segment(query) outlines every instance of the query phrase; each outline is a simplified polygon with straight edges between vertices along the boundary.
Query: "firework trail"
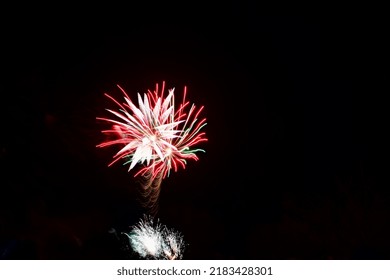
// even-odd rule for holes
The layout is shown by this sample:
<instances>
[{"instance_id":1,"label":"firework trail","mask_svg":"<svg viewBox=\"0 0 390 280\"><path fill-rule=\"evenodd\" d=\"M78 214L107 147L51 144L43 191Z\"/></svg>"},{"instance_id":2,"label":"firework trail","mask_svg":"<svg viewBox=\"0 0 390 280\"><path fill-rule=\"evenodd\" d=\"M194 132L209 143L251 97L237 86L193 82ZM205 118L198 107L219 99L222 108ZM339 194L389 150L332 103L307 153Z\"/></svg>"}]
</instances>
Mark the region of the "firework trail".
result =
<instances>
[{"instance_id":1,"label":"firework trail","mask_svg":"<svg viewBox=\"0 0 390 280\"><path fill-rule=\"evenodd\" d=\"M133 175L142 177L142 196L144 200L144 206L148 208L151 214L156 214L158 205L158 201L162 180L170 174L171 170L177 171L180 167L184 169L188 160L198 160L197 152L205 150L193 148L198 144L207 140L205 133L200 131L206 124L206 118L198 119L204 107L197 108L194 104L190 104L186 99L186 86L184 90L182 102L176 107L174 88L169 89L165 97L165 82L162 82L161 92L157 83L154 92L148 90L142 97L138 92L138 107L134 104L126 92L117 84L123 94L125 102L121 103L109 95L104 94L118 106L117 110L106 109L116 118L97 117L97 119L109 123L111 128L102 131L110 139L96 146L100 148L114 145L118 145L122 148L113 156L113 160L109 166L120 160L129 165L129 172L139 164L143 166Z\"/></svg>"},{"instance_id":2,"label":"firework trail","mask_svg":"<svg viewBox=\"0 0 390 280\"><path fill-rule=\"evenodd\" d=\"M168 260L173 260L182 259L185 246L183 236L178 232L160 224L159 221L155 222L151 216L144 215L144 218L133 227L130 233L124 233L129 239L131 247L140 257L145 259Z\"/></svg>"}]
</instances>

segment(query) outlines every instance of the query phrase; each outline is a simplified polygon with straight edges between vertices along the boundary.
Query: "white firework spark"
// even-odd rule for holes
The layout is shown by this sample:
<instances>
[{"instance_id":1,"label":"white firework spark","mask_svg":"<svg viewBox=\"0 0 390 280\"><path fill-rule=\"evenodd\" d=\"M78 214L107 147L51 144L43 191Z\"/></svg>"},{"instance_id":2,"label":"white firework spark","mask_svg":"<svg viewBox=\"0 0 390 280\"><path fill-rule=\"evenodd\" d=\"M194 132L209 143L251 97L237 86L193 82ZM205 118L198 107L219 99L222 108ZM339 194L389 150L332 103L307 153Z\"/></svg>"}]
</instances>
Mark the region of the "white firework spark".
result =
<instances>
[{"instance_id":1,"label":"white firework spark","mask_svg":"<svg viewBox=\"0 0 390 280\"><path fill-rule=\"evenodd\" d=\"M145 215L143 219L141 219L139 223L135 225L129 233L124 233L129 239L132 249L141 257L145 259L175 260L182 259L185 245L183 237L179 232L169 229L158 222L154 222L153 217Z\"/></svg>"},{"instance_id":2,"label":"white firework spark","mask_svg":"<svg viewBox=\"0 0 390 280\"><path fill-rule=\"evenodd\" d=\"M177 259L181 259L182 257L182 252L184 248L184 241L182 235L175 231L174 231L167 229L165 230L164 241L164 245L163 250L165 258L168 259L172 260Z\"/></svg>"}]
</instances>

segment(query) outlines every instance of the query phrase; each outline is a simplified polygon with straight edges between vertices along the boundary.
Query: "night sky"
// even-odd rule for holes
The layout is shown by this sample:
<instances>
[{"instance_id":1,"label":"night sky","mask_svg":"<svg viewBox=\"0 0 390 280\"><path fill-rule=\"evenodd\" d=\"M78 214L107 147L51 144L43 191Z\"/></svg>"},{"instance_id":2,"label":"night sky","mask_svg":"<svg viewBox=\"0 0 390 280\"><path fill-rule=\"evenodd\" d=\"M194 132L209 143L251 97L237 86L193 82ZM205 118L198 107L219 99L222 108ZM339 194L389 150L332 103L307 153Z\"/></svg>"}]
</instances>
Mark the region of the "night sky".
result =
<instances>
[{"instance_id":1,"label":"night sky","mask_svg":"<svg viewBox=\"0 0 390 280\"><path fill-rule=\"evenodd\" d=\"M373 18L336 16L332 17L264 16L252 6L236 3L218 7L181 7L175 11L165 7L150 9L127 8L128 17L108 10L99 14L72 11L64 14L54 10L42 16L21 14L18 19L22 24L10 28L2 24L1 130L0 147L1 171L0 192L0 259L129 259L137 257L124 249L123 232L127 232L145 213L138 200L139 181L121 164L106 167L117 148L98 149L94 147L104 139L101 130L106 127L96 120L96 116L108 116L105 109L114 105L103 95L109 93L120 100L122 96L116 85L121 85L132 98L164 82L180 96L185 85L189 101L205 108L207 142L198 146L207 152L199 154L199 161L189 161L186 168L170 175L162 182L158 216L161 223L182 233L187 244L183 259L390 259L390 196L384 135L388 127L385 117L387 107L384 99L388 86L385 82L385 20L379 17Z\"/></svg>"}]
</instances>

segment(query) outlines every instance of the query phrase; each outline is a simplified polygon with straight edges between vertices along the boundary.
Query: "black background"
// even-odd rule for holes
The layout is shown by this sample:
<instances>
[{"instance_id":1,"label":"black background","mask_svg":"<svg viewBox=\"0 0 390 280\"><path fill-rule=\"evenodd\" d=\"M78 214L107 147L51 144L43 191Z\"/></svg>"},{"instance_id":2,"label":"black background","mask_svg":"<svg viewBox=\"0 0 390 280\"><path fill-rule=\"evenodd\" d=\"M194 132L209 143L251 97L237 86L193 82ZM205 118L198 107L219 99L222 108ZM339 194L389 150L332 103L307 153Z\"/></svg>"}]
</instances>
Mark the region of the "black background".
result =
<instances>
[{"instance_id":1,"label":"black background","mask_svg":"<svg viewBox=\"0 0 390 280\"><path fill-rule=\"evenodd\" d=\"M387 129L385 94L385 19L378 17L326 16L263 16L253 5L232 3L222 6L133 6L101 11L45 7L50 12L30 13L27 9L2 25L1 130L0 259L113 259L136 258L123 249L113 233L127 232L145 213L137 200L138 181L120 164L107 167L115 149L99 149L94 146L103 140L102 125L95 118L106 114L105 109L113 105L104 96L105 91L120 99L121 94L115 84L120 84L135 101L137 92L142 93L163 81L179 93L187 86L189 100L197 105L204 105L207 124L204 130L209 140L200 146L206 150L197 162L189 162L186 169L173 174L162 182L158 216L161 223L182 233L187 244L183 259L389 259L389 197L384 136Z\"/></svg>"}]
</instances>

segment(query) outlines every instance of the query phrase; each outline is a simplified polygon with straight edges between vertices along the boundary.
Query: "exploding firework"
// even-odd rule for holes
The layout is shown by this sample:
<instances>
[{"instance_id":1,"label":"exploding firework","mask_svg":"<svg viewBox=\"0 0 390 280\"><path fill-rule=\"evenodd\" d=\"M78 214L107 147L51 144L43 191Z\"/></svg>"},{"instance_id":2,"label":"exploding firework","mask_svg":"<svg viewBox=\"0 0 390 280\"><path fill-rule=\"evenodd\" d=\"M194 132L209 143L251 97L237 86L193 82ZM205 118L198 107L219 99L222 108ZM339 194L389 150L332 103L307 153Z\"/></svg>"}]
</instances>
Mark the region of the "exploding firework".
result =
<instances>
[{"instance_id":1,"label":"exploding firework","mask_svg":"<svg viewBox=\"0 0 390 280\"><path fill-rule=\"evenodd\" d=\"M178 232L164 226L157 221L155 222L151 216L145 216L132 229L129 233L124 233L129 239L131 247L141 258L146 259L173 260L182 259L185 246L183 236Z\"/></svg>"},{"instance_id":2,"label":"exploding firework","mask_svg":"<svg viewBox=\"0 0 390 280\"><path fill-rule=\"evenodd\" d=\"M186 98L186 86L184 90L182 102L176 107L174 88L169 89L167 96L164 96L165 84L163 81L160 93L158 83L153 92L149 90L142 97L138 92L138 107L134 104L124 89L117 85L123 94L125 102L121 103L108 94L104 94L118 106L117 110L106 109L116 118L98 117L98 119L110 124L110 129L101 131L111 138L96 147L104 147L118 145L122 148L113 156L113 160L109 166L120 160L129 165L129 173L138 164L142 166L133 176L141 175L144 180L143 185L143 196L145 200L144 206L149 207L151 213L155 212L160 191L162 180L170 174L171 170L177 171L180 167L184 169L188 160L198 160L197 152L205 150L194 147L201 142L208 141L201 129L206 125L206 118L198 119L204 107L197 108L194 104L190 105Z\"/></svg>"}]
</instances>

